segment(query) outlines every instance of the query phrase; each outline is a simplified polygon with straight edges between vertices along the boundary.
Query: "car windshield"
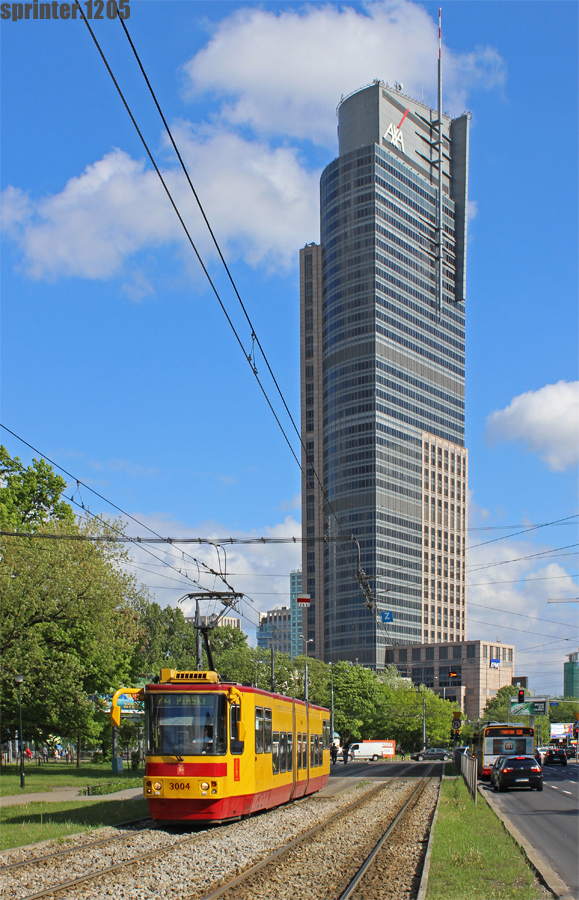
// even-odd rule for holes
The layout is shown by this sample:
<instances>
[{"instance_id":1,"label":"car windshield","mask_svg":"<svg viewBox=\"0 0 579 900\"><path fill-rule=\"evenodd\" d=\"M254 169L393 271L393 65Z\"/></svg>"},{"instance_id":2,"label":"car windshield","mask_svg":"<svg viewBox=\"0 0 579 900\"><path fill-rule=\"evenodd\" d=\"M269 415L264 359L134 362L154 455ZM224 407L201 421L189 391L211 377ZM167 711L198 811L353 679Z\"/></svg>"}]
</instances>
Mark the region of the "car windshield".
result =
<instances>
[{"instance_id":1,"label":"car windshield","mask_svg":"<svg viewBox=\"0 0 579 900\"><path fill-rule=\"evenodd\" d=\"M224 694L193 692L182 693L172 692L162 693L151 693L147 698L147 753L154 755L172 755L178 758L183 755L222 755L226 753L226 703Z\"/></svg>"}]
</instances>

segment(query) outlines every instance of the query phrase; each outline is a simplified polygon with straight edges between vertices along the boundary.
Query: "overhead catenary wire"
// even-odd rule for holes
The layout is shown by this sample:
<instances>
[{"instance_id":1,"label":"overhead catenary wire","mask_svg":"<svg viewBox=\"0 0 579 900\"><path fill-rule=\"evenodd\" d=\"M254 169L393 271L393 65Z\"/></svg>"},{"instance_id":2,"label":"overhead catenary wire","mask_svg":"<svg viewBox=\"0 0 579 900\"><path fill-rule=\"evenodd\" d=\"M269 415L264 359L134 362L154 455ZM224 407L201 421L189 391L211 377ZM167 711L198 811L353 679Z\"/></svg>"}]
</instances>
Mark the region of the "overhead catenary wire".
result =
<instances>
[{"instance_id":1,"label":"overhead catenary wire","mask_svg":"<svg viewBox=\"0 0 579 900\"><path fill-rule=\"evenodd\" d=\"M164 538L153 529L105 497L93 488L78 479L67 470L13 431L1 422L0 427L62 472L74 481L77 485L81 485L121 514L127 517L141 527L151 532L158 541L172 545L173 541L169 538ZM202 561L188 554L188 558L204 569L206 574L219 578L232 589L222 575ZM103 536L99 537L104 541L108 540L125 541L141 545L145 543L122 532L112 537ZM87 514L99 520L109 528L113 527L110 523L106 523L102 518L93 513L83 505L67 497ZM97 536L69 536L64 538L70 540L85 540L92 539ZM62 535L44 534L45 539L63 539ZM22 536L25 532L0 532L5 535ZM163 559L151 553L157 559L163 562ZM193 579L188 579L194 584L199 584ZM39 533L28 533L33 537Z\"/></svg>"},{"instance_id":2,"label":"overhead catenary wire","mask_svg":"<svg viewBox=\"0 0 579 900\"><path fill-rule=\"evenodd\" d=\"M155 536L120 536L114 540L143 544L167 543L177 546L181 544L196 544L222 547L229 544L252 545L256 546L270 544L296 544L313 541L325 543L343 541L341 537L331 535L303 538L299 536L286 537L216 538L188 537L178 536L164 537L152 532ZM578 543L539 552L522 557L517 557L490 563L476 564L471 568L474 572L500 565L527 560L552 558L554 553L563 556L576 556L576 554L560 554L559 551L578 546ZM107 536L86 536L82 535L70 536L53 533L42 536L56 540L72 540L105 541L114 539ZM529 579L520 578L507 580L469 583L469 587L525 582ZM6 535L34 537L34 532L10 532L0 530L0 535ZM566 575L539 577L530 579L534 581L573 577L567 573ZM258 577L260 573L230 573L242 578L246 574ZM263 573L261 577L282 577L274 574ZM401 569L405 567L389 567L393 569ZM65 472L57 463L52 463ZM106 498L100 498L108 502Z\"/></svg>"},{"instance_id":3,"label":"overhead catenary wire","mask_svg":"<svg viewBox=\"0 0 579 900\"><path fill-rule=\"evenodd\" d=\"M467 567L470 572L476 572L485 569L520 561L524 561L532 559L542 559L551 557L555 554L560 554L561 551L568 550L579 546L578 542L572 544L550 549L525 556L496 561L482 564L477 563ZM577 554L561 554L565 556L576 556Z\"/></svg>"},{"instance_id":4,"label":"overhead catenary wire","mask_svg":"<svg viewBox=\"0 0 579 900\"><path fill-rule=\"evenodd\" d=\"M345 542L355 541L358 552L358 569L346 560L347 564L351 566L353 575L365 596L368 605L372 599L367 577L361 567L361 555L360 546L353 534L349 536L345 533L328 497L322 482L304 444L300 433L295 423L245 308L199 200L159 105L146 73L123 21L119 17L154 100L202 213L234 289L251 329L252 348L255 341L264 357L266 364L296 433L304 453L332 515ZM304 478L306 475L259 376L251 354L247 353L212 279L191 236L149 147L134 117L126 99L115 77L103 51L80 5L77 1L82 17L152 164L158 176L191 246L216 297L230 327L249 365L276 422ZM315 500L330 531L333 532L333 527L319 498L315 495Z\"/></svg>"},{"instance_id":5,"label":"overhead catenary wire","mask_svg":"<svg viewBox=\"0 0 579 900\"><path fill-rule=\"evenodd\" d=\"M469 545L469 551L482 546L515 537L529 532L556 525L560 525L566 523L570 524L572 519L577 519L579 514L572 514L572 515L555 520L547 523L543 523L529 526L522 530L487 541L480 542L479 544Z\"/></svg>"}]
</instances>

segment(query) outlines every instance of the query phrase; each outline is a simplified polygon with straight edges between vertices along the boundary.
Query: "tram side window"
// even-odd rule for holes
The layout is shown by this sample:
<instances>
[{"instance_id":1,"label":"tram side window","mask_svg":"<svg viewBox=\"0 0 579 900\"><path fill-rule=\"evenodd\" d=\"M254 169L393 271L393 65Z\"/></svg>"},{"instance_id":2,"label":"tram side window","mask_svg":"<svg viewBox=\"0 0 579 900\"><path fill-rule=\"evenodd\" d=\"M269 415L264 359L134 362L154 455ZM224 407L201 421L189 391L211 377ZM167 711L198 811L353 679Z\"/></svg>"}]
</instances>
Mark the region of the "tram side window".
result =
<instances>
[{"instance_id":1,"label":"tram side window","mask_svg":"<svg viewBox=\"0 0 579 900\"><path fill-rule=\"evenodd\" d=\"M290 731L287 735L287 771L293 771L293 735Z\"/></svg>"},{"instance_id":2,"label":"tram side window","mask_svg":"<svg viewBox=\"0 0 579 900\"><path fill-rule=\"evenodd\" d=\"M239 740L238 733L238 725L240 718L240 708L238 704L232 704L230 708L230 750L232 754L237 755L242 754L244 750L244 742Z\"/></svg>"},{"instance_id":3,"label":"tram side window","mask_svg":"<svg viewBox=\"0 0 579 900\"><path fill-rule=\"evenodd\" d=\"M263 753L264 745L264 713L263 708L257 707L255 709L255 753L259 754Z\"/></svg>"},{"instance_id":4,"label":"tram side window","mask_svg":"<svg viewBox=\"0 0 579 900\"><path fill-rule=\"evenodd\" d=\"M307 734L303 734L302 755L302 768L307 770L307 761L308 749Z\"/></svg>"},{"instance_id":5,"label":"tram side window","mask_svg":"<svg viewBox=\"0 0 579 900\"><path fill-rule=\"evenodd\" d=\"M286 772L287 767L286 760L286 733L281 731L279 742L279 772Z\"/></svg>"},{"instance_id":6,"label":"tram side window","mask_svg":"<svg viewBox=\"0 0 579 900\"><path fill-rule=\"evenodd\" d=\"M264 708L264 753L272 753L272 710L268 708Z\"/></svg>"},{"instance_id":7,"label":"tram side window","mask_svg":"<svg viewBox=\"0 0 579 900\"><path fill-rule=\"evenodd\" d=\"M316 766L321 766L321 737L317 735L315 737L315 746Z\"/></svg>"},{"instance_id":8,"label":"tram side window","mask_svg":"<svg viewBox=\"0 0 579 900\"><path fill-rule=\"evenodd\" d=\"M297 737L296 749L297 763L297 769L301 771L302 765L302 734L298 732Z\"/></svg>"},{"instance_id":9,"label":"tram side window","mask_svg":"<svg viewBox=\"0 0 579 900\"><path fill-rule=\"evenodd\" d=\"M273 732L272 751L272 764L273 774L279 774L279 732Z\"/></svg>"},{"instance_id":10,"label":"tram side window","mask_svg":"<svg viewBox=\"0 0 579 900\"><path fill-rule=\"evenodd\" d=\"M331 742L330 731L330 722L327 720L323 720L323 739L324 737L323 746L324 750L329 750Z\"/></svg>"},{"instance_id":11,"label":"tram side window","mask_svg":"<svg viewBox=\"0 0 579 900\"><path fill-rule=\"evenodd\" d=\"M310 767L315 767L316 763L315 739L313 734L310 737Z\"/></svg>"}]
</instances>

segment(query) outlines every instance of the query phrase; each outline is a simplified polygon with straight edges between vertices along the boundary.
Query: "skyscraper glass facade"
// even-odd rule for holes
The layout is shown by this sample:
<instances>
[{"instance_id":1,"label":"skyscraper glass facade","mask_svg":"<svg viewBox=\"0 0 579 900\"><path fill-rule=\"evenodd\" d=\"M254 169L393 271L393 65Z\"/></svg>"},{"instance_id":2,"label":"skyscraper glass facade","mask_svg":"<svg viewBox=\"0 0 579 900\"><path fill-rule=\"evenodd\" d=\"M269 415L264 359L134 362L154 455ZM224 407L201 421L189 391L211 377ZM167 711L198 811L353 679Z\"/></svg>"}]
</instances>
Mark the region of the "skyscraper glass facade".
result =
<instances>
[{"instance_id":1,"label":"skyscraper glass facade","mask_svg":"<svg viewBox=\"0 0 579 900\"><path fill-rule=\"evenodd\" d=\"M315 459L303 483L304 570L316 600L311 614L316 633L316 653L329 661L346 659L381 668L387 644L464 639L466 623L464 583L467 461L464 447L465 285L468 148L468 116L442 120L442 153L438 146L439 130L435 112L377 81L342 101L339 107L339 156L321 174L321 241L301 250L302 432L312 454L304 454L304 472ZM355 575L356 547L328 539L339 533L354 534L360 545L362 563L378 605L374 611L366 607ZM439 165L442 160L442 205L439 201ZM310 472L312 467L322 480L323 489Z\"/></svg>"}]
</instances>

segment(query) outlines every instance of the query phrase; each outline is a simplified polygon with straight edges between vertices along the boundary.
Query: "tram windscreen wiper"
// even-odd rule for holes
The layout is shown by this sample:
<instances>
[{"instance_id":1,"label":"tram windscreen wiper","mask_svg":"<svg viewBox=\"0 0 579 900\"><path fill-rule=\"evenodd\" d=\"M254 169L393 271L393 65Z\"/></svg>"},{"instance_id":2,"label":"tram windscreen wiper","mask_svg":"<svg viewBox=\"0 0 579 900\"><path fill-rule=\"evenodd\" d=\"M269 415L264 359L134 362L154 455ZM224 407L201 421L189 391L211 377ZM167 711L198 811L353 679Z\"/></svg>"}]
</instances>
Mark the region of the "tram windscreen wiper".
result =
<instances>
[{"instance_id":1,"label":"tram windscreen wiper","mask_svg":"<svg viewBox=\"0 0 579 900\"><path fill-rule=\"evenodd\" d=\"M158 726L160 732L163 736L165 741L170 747L174 755L180 763L183 761L183 756L180 755L177 749L165 730L164 726L160 722Z\"/></svg>"}]
</instances>

